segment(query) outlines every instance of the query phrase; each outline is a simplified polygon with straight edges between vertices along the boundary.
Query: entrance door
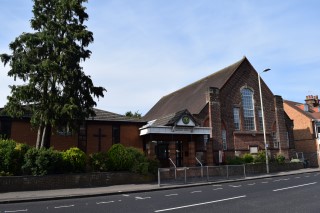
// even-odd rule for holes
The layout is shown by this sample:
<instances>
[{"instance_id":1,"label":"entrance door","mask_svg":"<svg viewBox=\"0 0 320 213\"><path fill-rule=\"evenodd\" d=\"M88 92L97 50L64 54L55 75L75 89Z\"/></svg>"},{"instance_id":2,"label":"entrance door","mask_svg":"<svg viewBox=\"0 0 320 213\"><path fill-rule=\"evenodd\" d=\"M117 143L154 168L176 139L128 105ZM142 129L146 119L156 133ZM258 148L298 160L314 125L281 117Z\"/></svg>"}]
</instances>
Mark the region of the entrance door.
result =
<instances>
[{"instance_id":1,"label":"entrance door","mask_svg":"<svg viewBox=\"0 0 320 213\"><path fill-rule=\"evenodd\" d=\"M183 162L183 146L182 141L177 141L176 144L176 166L178 167L182 167L183 165L182 166Z\"/></svg>"},{"instance_id":2,"label":"entrance door","mask_svg":"<svg viewBox=\"0 0 320 213\"><path fill-rule=\"evenodd\" d=\"M168 167L170 166L169 159L168 160L169 156L169 152L168 154L169 148L169 144L164 142L157 142L157 145L155 147L155 151L161 167Z\"/></svg>"}]
</instances>

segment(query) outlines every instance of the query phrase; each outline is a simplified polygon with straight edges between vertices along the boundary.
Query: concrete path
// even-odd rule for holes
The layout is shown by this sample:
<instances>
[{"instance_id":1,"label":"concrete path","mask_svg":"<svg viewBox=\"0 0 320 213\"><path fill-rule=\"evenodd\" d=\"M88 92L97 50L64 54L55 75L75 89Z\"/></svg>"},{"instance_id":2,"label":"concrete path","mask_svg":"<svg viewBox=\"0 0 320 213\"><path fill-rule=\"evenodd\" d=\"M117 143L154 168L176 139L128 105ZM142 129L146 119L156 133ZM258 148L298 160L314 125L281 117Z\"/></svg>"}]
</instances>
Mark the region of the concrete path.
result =
<instances>
[{"instance_id":1,"label":"concrete path","mask_svg":"<svg viewBox=\"0 0 320 213\"><path fill-rule=\"evenodd\" d=\"M0 193L0 204L7 203L23 202L34 201L39 201L57 199L76 198L104 195L110 195L128 193L133 193L150 191L161 190L165 190L185 187L189 187L201 185L208 185L240 181L254 179L258 179L270 177L283 176L306 173L320 172L320 168L306 168L302 169L293 171L264 174L256 175L254 176L236 180L226 180L214 182L197 183L184 185L167 185L159 187L157 183L143 184L137 184L117 185L104 187L86 188L65 189L34 191L10 192L4 193Z\"/></svg>"}]
</instances>

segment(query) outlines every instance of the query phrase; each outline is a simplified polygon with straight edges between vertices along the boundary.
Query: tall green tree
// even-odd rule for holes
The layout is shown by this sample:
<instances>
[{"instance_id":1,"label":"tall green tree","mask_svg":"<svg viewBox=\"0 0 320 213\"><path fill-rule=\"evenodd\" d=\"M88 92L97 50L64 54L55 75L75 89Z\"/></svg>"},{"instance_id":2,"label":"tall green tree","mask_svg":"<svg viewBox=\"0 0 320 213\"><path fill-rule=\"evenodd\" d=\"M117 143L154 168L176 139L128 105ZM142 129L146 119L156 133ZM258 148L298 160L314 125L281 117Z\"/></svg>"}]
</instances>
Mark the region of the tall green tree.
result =
<instances>
[{"instance_id":1,"label":"tall green tree","mask_svg":"<svg viewBox=\"0 0 320 213\"><path fill-rule=\"evenodd\" d=\"M33 0L33 17L30 22L33 32L29 33L23 33L8 45L13 54L1 54L0 57L4 65L9 64L11 68L7 74L15 79L20 79L24 81L24 85L14 85L10 86L11 90L5 109L8 114L15 117L24 115L28 109L31 116L31 123L38 128L37 147L48 147L47 140L50 133L50 128L62 125L67 125L75 129L81 124L85 118L94 115L93 107L97 105L94 98L104 97L105 88L94 86L90 76L88 76L84 73L81 63L90 57L91 51L87 49L88 45L93 42L93 33L87 30L87 26L83 23L88 19L88 15L85 11L86 9L83 5L88 0Z\"/></svg>"}]
</instances>

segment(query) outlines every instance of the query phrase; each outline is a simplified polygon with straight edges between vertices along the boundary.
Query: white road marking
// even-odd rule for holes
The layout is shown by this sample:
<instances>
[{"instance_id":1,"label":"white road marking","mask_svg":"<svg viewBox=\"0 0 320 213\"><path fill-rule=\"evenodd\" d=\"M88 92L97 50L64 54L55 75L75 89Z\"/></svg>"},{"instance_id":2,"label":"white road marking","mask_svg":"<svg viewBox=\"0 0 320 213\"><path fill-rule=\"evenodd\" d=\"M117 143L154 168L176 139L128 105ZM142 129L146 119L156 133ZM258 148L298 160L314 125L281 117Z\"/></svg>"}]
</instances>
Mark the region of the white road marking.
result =
<instances>
[{"instance_id":1,"label":"white road marking","mask_svg":"<svg viewBox=\"0 0 320 213\"><path fill-rule=\"evenodd\" d=\"M220 184L216 185L212 185L214 188L215 186L218 187L223 186Z\"/></svg>"},{"instance_id":2,"label":"white road marking","mask_svg":"<svg viewBox=\"0 0 320 213\"><path fill-rule=\"evenodd\" d=\"M8 213L21 212L27 212L28 210L29 209L25 209L21 210L16 210L8 211L4 211L4 213Z\"/></svg>"},{"instance_id":3,"label":"white road marking","mask_svg":"<svg viewBox=\"0 0 320 213\"><path fill-rule=\"evenodd\" d=\"M173 196L178 196L178 194L169 194L164 196L168 197Z\"/></svg>"},{"instance_id":4,"label":"white road marking","mask_svg":"<svg viewBox=\"0 0 320 213\"><path fill-rule=\"evenodd\" d=\"M310 177L310 175L306 175L308 176L304 176L306 177Z\"/></svg>"},{"instance_id":5,"label":"white road marking","mask_svg":"<svg viewBox=\"0 0 320 213\"><path fill-rule=\"evenodd\" d=\"M131 195L125 194L124 194L121 196L128 197Z\"/></svg>"},{"instance_id":6,"label":"white road marking","mask_svg":"<svg viewBox=\"0 0 320 213\"><path fill-rule=\"evenodd\" d=\"M136 200L142 200L147 199L151 199L151 197L135 197Z\"/></svg>"},{"instance_id":7,"label":"white road marking","mask_svg":"<svg viewBox=\"0 0 320 213\"><path fill-rule=\"evenodd\" d=\"M192 207L197 206L210 204L224 201L232 200L246 197L246 195L242 195L244 196L233 197L219 200L217 200L201 203L192 204L190 205L180 206L172 208L157 210L153 212L162 212L175 210L180 209Z\"/></svg>"},{"instance_id":8,"label":"white road marking","mask_svg":"<svg viewBox=\"0 0 320 213\"><path fill-rule=\"evenodd\" d=\"M241 185L229 185L229 187L234 187L235 188L243 186Z\"/></svg>"},{"instance_id":9,"label":"white road marking","mask_svg":"<svg viewBox=\"0 0 320 213\"><path fill-rule=\"evenodd\" d=\"M306 186L315 184L318 182L314 182L312 183L311 183L299 185L289 187L277 189L273 190L274 192L279 191L290 189L295 188Z\"/></svg>"},{"instance_id":10,"label":"white road marking","mask_svg":"<svg viewBox=\"0 0 320 213\"><path fill-rule=\"evenodd\" d=\"M201 193L203 191L194 191L190 192L191 194L196 193Z\"/></svg>"},{"instance_id":11,"label":"white road marking","mask_svg":"<svg viewBox=\"0 0 320 213\"><path fill-rule=\"evenodd\" d=\"M295 177L295 179L298 179L302 177L300 177Z\"/></svg>"},{"instance_id":12,"label":"white road marking","mask_svg":"<svg viewBox=\"0 0 320 213\"><path fill-rule=\"evenodd\" d=\"M214 188L216 189L212 189L215 190L222 190L224 188Z\"/></svg>"},{"instance_id":13,"label":"white road marking","mask_svg":"<svg viewBox=\"0 0 320 213\"><path fill-rule=\"evenodd\" d=\"M74 207L74 205L70 205L66 206L61 206L53 207L57 209L62 208L67 208Z\"/></svg>"},{"instance_id":14,"label":"white road marking","mask_svg":"<svg viewBox=\"0 0 320 213\"><path fill-rule=\"evenodd\" d=\"M96 202L97 205L102 204L107 204L115 202L113 201L106 201L104 202Z\"/></svg>"},{"instance_id":15,"label":"white road marking","mask_svg":"<svg viewBox=\"0 0 320 213\"><path fill-rule=\"evenodd\" d=\"M250 186L257 184L255 183L249 183L251 184L246 184Z\"/></svg>"},{"instance_id":16,"label":"white road marking","mask_svg":"<svg viewBox=\"0 0 320 213\"><path fill-rule=\"evenodd\" d=\"M282 180L280 179L276 179L278 180L274 180L273 182L278 182Z\"/></svg>"},{"instance_id":17,"label":"white road marking","mask_svg":"<svg viewBox=\"0 0 320 213\"><path fill-rule=\"evenodd\" d=\"M260 182L264 184L269 183L266 181L264 182Z\"/></svg>"}]
</instances>

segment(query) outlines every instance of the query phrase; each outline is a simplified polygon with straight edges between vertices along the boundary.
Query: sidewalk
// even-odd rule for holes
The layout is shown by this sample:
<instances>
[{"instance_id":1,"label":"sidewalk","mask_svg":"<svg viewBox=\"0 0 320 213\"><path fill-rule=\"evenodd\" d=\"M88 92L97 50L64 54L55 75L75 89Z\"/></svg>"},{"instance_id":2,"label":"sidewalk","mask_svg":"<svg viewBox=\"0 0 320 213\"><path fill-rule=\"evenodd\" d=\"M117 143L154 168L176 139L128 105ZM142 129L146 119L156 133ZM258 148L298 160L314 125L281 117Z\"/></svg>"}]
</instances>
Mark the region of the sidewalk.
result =
<instances>
[{"instance_id":1,"label":"sidewalk","mask_svg":"<svg viewBox=\"0 0 320 213\"><path fill-rule=\"evenodd\" d=\"M206 182L183 185L168 185L159 187L157 183L145 184L139 184L117 185L105 187L86 188L66 189L49 190L39 191L28 191L16 192L0 193L0 204L21 202L36 201L51 200L56 199L77 198L94 196L105 195L110 195L131 193L151 191L162 190L174 189L178 188L189 187L204 185L232 182L247 180L258 179L270 177L284 176L297 174L306 173L320 172L320 168L307 168L293 171L264 174L248 177L244 179L232 180L226 180L214 182Z\"/></svg>"}]
</instances>

